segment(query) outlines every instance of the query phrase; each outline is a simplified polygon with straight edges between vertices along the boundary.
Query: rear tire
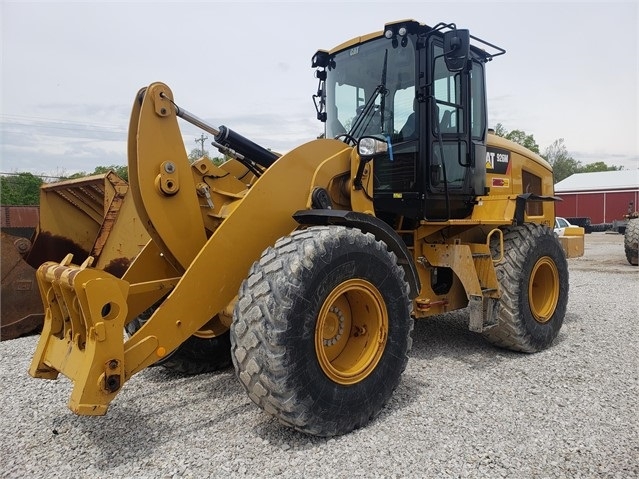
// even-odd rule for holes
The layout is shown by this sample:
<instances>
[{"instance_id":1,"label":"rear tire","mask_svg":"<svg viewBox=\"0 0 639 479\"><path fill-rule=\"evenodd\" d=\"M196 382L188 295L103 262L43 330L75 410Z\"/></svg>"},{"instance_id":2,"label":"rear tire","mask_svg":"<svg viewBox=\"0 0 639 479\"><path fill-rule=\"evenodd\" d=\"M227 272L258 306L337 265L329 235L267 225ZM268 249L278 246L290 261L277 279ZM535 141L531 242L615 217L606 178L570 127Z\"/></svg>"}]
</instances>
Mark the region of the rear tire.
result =
<instances>
[{"instance_id":1,"label":"rear tire","mask_svg":"<svg viewBox=\"0 0 639 479\"><path fill-rule=\"evenodd\" d=\"M171 353L158 361L153 365L161 365L168 369L187 375L192 375L206 373L227 368L232 364L231 355L230 334L228 330L216 336L205 327L190 337ZM125 326L126 332L131 336L141 328L152 315L162 302L160 301L145 311Z\"/></svg>"},{"instance_id":2,"label":"rear tire","mask_svg":"<svg viewBox=\"0 0 639 479\"><path fill-rule=\"evenodd\" d=\"M232 363L231 356L230 332L227 331L219 336L211 337L199 337L194 334L178 347L175 351L162 361L161 365L168 369L187 375L201 374L225 369L230 367Z\"/></svg>"},{"instance_id":3,"label":"rear tire","mask_svg":"<svg viewBox=\"0 0 639 479\"><path fill-rule=\"evenodd\" d=\"M629 219L626 228L624 236L624 246L626 257L629 263L636 266L639 264L639 217L634 219Z\"/></svg>"},{"instance_id":4,"label":"rear tire","mask_svg":"<svg viewBox=\"0 0 639 479\"><path fill-rule=\"evenodd\" d=\"M306 433L321 436L341 435L362 426L378 414L390 398L407 363L407 354L410 349L413 321L410 315L409 287L393 253L370 234L340 226L319 226L296 232L278 241L273 248L268 248L251 268L248 278L242 283L231 329L232 358L240 381L253 401L284 424Z\"/></svg>"},{"instance_id":5,"label":"rear tire","mask_svg":"<svg viewBox=\"0 0 639 479\"><path fill-rule=\"evenodd\" d=\"M563 323L568 299L568 270L566 258L558 240L550 229L537 224L525 224L521 226L505 228L504 233L504 259L495 267L502 292L498 324L482 333L485 338L496 345L513 350L532 353L545 349L554 341ZM493 238L492 247L493 257L499 257L499 246L497 238Z\"/></svg>"}]
</instances>

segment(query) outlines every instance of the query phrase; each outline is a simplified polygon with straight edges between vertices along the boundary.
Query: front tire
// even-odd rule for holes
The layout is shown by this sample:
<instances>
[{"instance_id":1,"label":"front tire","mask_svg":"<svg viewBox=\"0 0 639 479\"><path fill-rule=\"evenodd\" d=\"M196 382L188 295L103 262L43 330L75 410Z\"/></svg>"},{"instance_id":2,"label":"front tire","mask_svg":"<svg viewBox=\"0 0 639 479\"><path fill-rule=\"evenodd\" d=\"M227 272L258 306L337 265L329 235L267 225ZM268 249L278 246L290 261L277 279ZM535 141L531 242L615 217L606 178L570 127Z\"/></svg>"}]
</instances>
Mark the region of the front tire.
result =
<instances>
[{"instance_id":1,"label":"front tire","mask_svg":"<svg viewBox=\"0 0 639 479\"><path fill-rule=\"evenodd\" d=\"M634 219L629 219L626 228L624 236L624 248L627 260L632 265L637 266L639 263L639 218Z\"/></svg>"},{"instance_id":2,"label":"front tire","mask_svg":"<svg viewBox=\"0 0 639 479\"><path fill-rule=\"evenodd\" d=\"M564 253L558 240L551 230L543 226L534 224L526 224L519 226L504 229L504 259L495 267L502 292L498 324L482 333L486 339L499 346L513 350L532 353L545 349L553 342L562 326L567 306L568 294L568 267ZM499 257L499 248L498 239L494 238L492 246L493 257Z\"/></svg>"},{"instance_id":3,"label":"front tire","mask_svg":"<svg viewBox=\"0 0 639 479\"><path fill-rule=\"evenodd\" d=\"M249 277L242 283L231 329L232 358L241 383L255 403L283 423L305 433L321 436L340 435L362 426L378 414L390 398L406 366L413 323L410 313L409 287L395 256L370 234L340 226L318 226L295 232L268 248L251 268Z\"/></svg>"}]
</instances>

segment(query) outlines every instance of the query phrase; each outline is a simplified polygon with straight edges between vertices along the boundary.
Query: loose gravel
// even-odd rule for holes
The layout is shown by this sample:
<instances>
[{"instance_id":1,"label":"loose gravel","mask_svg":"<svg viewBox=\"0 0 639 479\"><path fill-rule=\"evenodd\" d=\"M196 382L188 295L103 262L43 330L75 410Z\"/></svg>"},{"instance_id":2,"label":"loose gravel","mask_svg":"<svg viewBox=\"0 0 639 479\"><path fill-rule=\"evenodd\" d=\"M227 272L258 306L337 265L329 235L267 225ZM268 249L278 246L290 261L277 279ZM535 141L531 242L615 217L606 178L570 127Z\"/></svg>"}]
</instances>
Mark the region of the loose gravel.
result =
<instances>
[{"instance_id":1,"label":"loose gravel","mask_svg":"<svg viewBox=\"0 0 639 479\"><path fill-rule=\"evenodd\" d=\"M192 377L180 377L160 367L148 368L127 383L104 417L77 417L66 408L71 385L68 380L47 381L30 378L26 372L38 338L28 337L0 343L2 398L0 405L0 477L124 478L283 477L377 478L412 477L510 478L639 477L638 363L639 269L626 263L622 235L587 234L585 257L570 259L570 298L564 326L552 348L530 356L497 349L467 329L468 314L464 311L416 322L411 360L391 401L375 421L351 434L330 439L311 437L285 428L250 402L231 370Z\"/></svg>"}]
</instances>

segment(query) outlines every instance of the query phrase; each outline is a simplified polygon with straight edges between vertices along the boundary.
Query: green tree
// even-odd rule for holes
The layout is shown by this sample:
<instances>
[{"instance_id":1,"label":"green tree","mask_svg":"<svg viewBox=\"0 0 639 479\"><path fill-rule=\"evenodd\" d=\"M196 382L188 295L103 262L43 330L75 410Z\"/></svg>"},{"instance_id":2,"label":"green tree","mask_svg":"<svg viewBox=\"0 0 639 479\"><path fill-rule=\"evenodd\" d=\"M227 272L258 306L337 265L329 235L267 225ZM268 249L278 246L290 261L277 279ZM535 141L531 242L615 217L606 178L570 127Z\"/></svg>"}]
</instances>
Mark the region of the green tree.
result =
<instances>
[{"instance_id":1,"label":"green tree","mask_svg":"<svg viewBox=\"0 0 639 479\"><path fill-rule=\"evenodd\" d=\"M101 174L106 173L109 171L114 171L118 176L127 181L128 181L128 166L124 165L109 165L107 166L99 166L95 168L93 174Z\"/></svg>"},{"instance_id":2,"label":"green tree","mask_svg":"<svg viewBox=\"0 0 639 479\"><path fill-rule=\"evenodd\" d=\"M613 165L611 166L602 161L591 163L584 165L580 168L579 172L589 172L612 171L616 171L624 169L622 166L617 166Z\"/></svg>"},{"instance_id":3,"label":"green tree","mask_svg":"<svg viewBox=\"0 0 639 479\"><path fill-rule=\"evenodd\" d=\"M556 183L576 173L582 173L606 171L614 171L621 170L623 166L608 165L602 161L586 164L585 165L571 157L567 150L564 143L564 138L555 141L545 150L543 156L551 165L553 169L554 182Z\"/></svg>"},{"instance_id":4,"label":"green tree","mask_svg":"<svg viewBox=\"0 0 639 479\"><path fill-rule=\"evenodd\" d=\"M551 145L546 148L541 156L549 162L553 168L553 175L555 183L559 182L575 173L605 171L617 170L621 170L622 166L610 166L601 161L584 165L579 161L574 159L568 152L563 140L565 139L561 138L554 141ZM501 123L497 123L494 130L496 135L506 138L523 146L536 153L540 154L539 146L534 139L532 134L528 135L523 130L516 130L508 131Z\"/></svg>"},{"instance_id":5,"label":"green tree","mask_svg":"<svg viewBox=\"0 0 639 479\"><path fill-rule=\"evenodd\" d=\"M193 148L188 155L188 159L190 163L192 163L203 157L205 158L209 158L208 154L209 153L205 151L203 156L202 154L202 150L197 148Z\"/></svg>"},{"instance_id":6,"label":"green tree","mask_svg":"<svg viewBox=\"0 0 639 479\"><path fill-rule=\"evenodd\" d=\"M219 166L228 159L224 157L210 157L208 152L204 150L204 155L202 155L202 150L197 148L194 149L192 149L188 156L189 162L192 163L200 159L201 158L205 158L211 160L214 164Z\"/></svg>"},{"instance_id":7,"label":"green tree","mask_svg":"<svg viewBox=\"0 0 639 479\"><path fill-rule=\"evenodd\" d=\"M92 173L88 173L85 171L81 171L68 176L69 179L73 179L80 178L93 175L102 174L108 173L110 171L114 171L118 176L128 182L128 166L124 165L109 165L107 166L97 166Z\"/></svg>"},{"instance_id":8,"label":"green tree","mask_svg":"<svg viewBox=\"0 0 639 479\"><path fill-rule=\"evenodd\" d=\"M506 136L506 138L517 143L538 154L540 153L539 146L536 142L532 134L528 135L524 131L520 130L514 130L509 132Z\"/></svg>"},{"instance_id":9,"label":"green tree","mask_svg":"<svg viewBox=\"0 0 639 479\"><path fill-rule=\"evenodd\" d=\"M3 205L39 205L39 200L40 187L44 181L41 178L30 173L23 172L14 175L0 176L0 203Z\"/></svg>"},{"instance_id":10,"label":"green tree","mask_svg":"<svg viewBox=\"0 0 639 479\"><path fill-rule=\"evenodd\" d=\"M554 182L556 183L566 178L579 171L581 167L581 163L570 156L564 143L564 138L556 139L549 147L547 147L542 155L550 164L553 168L553 174Z\"/></svg>"},{"instance_id":11,"label":"green tree","mask_svg":"<svg viewBox=\"0 0 639 479\"><path fill-rule=\"evenodd\" d=\"M522 130L513 130L509 132L501 123L498 123L495 128L495 134L515 142L538 154L540 153L539 146L535 140L533 135L526 134L526 132Z\"/></svg>"},{"instance_id":12,"label":"green tree","mask_svg":"<svg viewBox=\"0 0 639 479\"><path fill-rule=\"evenodd\" d=\"M504 124L498 123L497 124L494 129L495 134L498 136L504 137L506 136L508 132L503 125Z\"/></svg>"}]
</instances>

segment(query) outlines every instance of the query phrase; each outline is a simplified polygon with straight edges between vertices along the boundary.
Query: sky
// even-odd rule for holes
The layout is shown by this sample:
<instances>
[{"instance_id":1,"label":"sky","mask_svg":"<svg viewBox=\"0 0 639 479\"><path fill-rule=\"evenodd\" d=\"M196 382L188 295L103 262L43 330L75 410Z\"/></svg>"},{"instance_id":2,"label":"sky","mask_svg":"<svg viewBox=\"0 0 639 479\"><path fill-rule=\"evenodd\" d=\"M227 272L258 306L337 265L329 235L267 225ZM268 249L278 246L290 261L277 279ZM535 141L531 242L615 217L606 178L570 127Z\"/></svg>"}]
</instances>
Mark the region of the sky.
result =
<instances>
[{"instance_id":1,"label":"sky","mask_svg":"<svg viewBox=\"0 0 639 479\"><path fill-rule=\"evenodd\" d=\"M171 87L177 104L215 126L225 125L267 148L283 153L322 134L324 125L317 120L311 97L318 89L310 58L319 49L330 49L353 37L382 30L385 23L410 18L429 25L451 21L471 34L506 49L507 53L487 65L488 123L532 134L542 150L561 138L572 157L584 164L599 161L629 169L639 169L639 1L435 2L342 1L306 2L209 2L0 1L1 50L0 105L0 173L23 172L56 176L93 171L97 165L126 165L126 139L130 112L137 90L159 80ZM197 148L201 131L181 121L181 128L187 152Z\"/></svg>"}]
</instances>

